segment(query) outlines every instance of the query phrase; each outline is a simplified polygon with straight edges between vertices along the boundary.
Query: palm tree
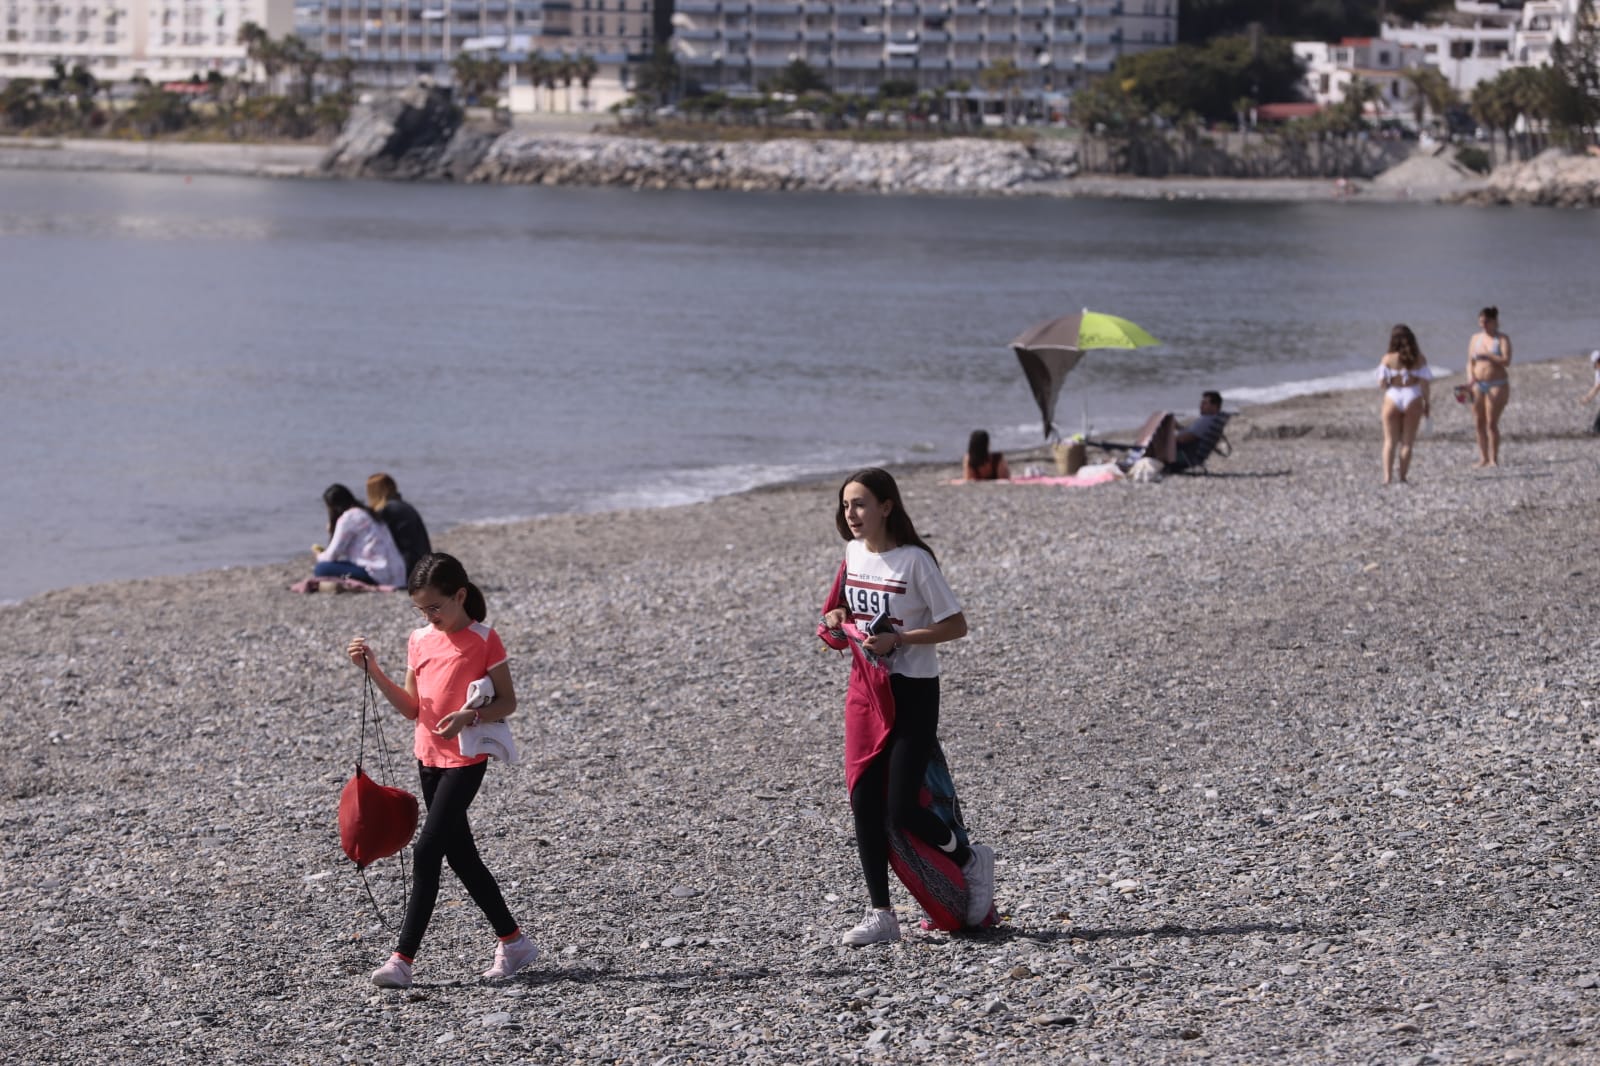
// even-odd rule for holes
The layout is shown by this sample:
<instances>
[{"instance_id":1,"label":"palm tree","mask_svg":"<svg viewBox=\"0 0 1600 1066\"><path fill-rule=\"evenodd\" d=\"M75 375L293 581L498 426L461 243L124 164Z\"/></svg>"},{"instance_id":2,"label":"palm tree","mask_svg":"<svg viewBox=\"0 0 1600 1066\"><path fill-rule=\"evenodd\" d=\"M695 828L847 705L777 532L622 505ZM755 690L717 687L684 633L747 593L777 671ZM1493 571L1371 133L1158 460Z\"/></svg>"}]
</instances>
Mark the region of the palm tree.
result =
<instances>
[{"instance_id":1,"label":"palm tree","mask_svg":"<svg viewBox=\"0 0 1600 1066\"><path fill-rule=\"evenodd\" d=\"M574 61L564 54L556 64L556 76L560 81L565 91L566 103L565 109L569 114L572 110L571 87L576 77L576 71Z\"/></svg>"},{"instance_id":2,"label":"palm tree","mask_svg":"<svg viewBox=\"0 0 1600 1066\"><path fill-rule=\"evenodd\" d=\"M539 110L539 88L543 75L543 67L548 61L539 53L531 48L531 46L523 65L527 72L529 82L532 92L533 105L535 110Z\"/></svg>"},{"instance_id":3,"label":"palm tree","mask_svg":"<svg viewBox=\"0 0 1600 1066\"><path fill-rule=\"evenodd\" d=\"M574 61L574 71L582 90L582 105L585 110L589 110L591 106L589 94L590 85L598 72L598 64L594 57L586 53L580 52Z\"/></svg>"},{"instance_id":4,"label":"palm tree","mask_svg":"<svg viewBox=\"0 0 1600 1066\"><path fill-rule=\"evenodd\" d=\"M353 96L354 78L357 67L355 60L348 56L341 56L330 64L330 72L339 81L341 94L348 98Z\"/></svg>"},{"instance_id":5,"label":"palm tree","mask_svg":"<svg viewBox=\"0 0 1600 1066\"><path fill-rule=\"evenodd\" d=\"M302 38L290 35L275 44L279 60L286 66L294 68L300 79L304 103L309 106L314 101L315 91L315 76L323 61L322 55L310 47Z\"/></svg>"},{"instance_id":6,"label":"palm tree","mask_svg":"<svg viewBox=\"0 0 1600 1066\"><path fill-rule=\"evenodd\" d=\"M1419 130L1423 125L1425 113L1431 115L1435 123L1441 122L1449 110L1457 101L1457 94L1443 73L1434 67L1420 67L1407 70L1404 76L1413 89L1413 114Z\"/></svg>"},{"instance_id":7,"label":"palm tree","mask_svg":"<svg viewBox=\"0 0 1600 1066\"><path fill-rule=\"evenodd\" d=\"M1490 149L1493 156L1493 137L1495 133L1503 131L1505 135L1507 158L1510 154L1512 133L1517 119L1518 111L1509 91L1509 86L1503 75L1480 83L1474 87L1469 104L1469 110L1474 119L1490 131Z\"/></svg>"},{"instance_id":8,"label":"palm tree","mask_svg":"<svg viewBox=\"0 0 1600 1066\"><path fill-rule=\"evenodd\" d=\"M252 81L254 68L262 64L262 51L270 44L271 38L265 29L253 21L246 21L239 29L235 41L246 49L247 73Z\"/></svg>"},{"instance_id":9,"label":"palm tree","mask_svg":"<svg viewBox=\"0 0 1600 1066\"><path fill-rule=\"evenodd\" d=\"M982 68L979 74L979 82L987 91L1004 93L1005 123L1009 126L1012 122L1012 100L1015 88L1023 79L1023 72L1014 61L1008 58L1002 58Z\"/></svg>"}]
</instances>

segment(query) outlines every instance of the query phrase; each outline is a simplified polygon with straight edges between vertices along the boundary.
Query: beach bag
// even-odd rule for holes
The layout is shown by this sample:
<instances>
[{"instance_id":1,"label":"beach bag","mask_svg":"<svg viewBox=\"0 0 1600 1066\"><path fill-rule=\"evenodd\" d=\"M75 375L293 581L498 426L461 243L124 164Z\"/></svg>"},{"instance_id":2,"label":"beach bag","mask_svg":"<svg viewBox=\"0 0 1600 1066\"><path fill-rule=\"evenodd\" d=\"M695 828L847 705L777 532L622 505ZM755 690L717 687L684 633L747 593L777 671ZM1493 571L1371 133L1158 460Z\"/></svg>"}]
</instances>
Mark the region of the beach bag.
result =
<instances>
[{"instance_id":1,"label":"beach bag","mask_svg":"<svg viewBox=\"0 0 1600 1066\"><path fill-rule=\"evenodd\" d=\"M1600 434L1600 413L1598 413L1591 425L1590 430L1591 434Z\"/></svg>"},{"instance_id":2,"label":"beach bag","mask_svg":"<svg viewBox=\"0 0 1600 1066\"><path fill-rule=\"evenodd\" d=\"M403 789L380 785L371 779L357 762L353 775L341 793L338 816L342 851L360 868L399 852L409 844L416 829L419 816L418 802L415 796Z\"/></svg>"}]
</instances>

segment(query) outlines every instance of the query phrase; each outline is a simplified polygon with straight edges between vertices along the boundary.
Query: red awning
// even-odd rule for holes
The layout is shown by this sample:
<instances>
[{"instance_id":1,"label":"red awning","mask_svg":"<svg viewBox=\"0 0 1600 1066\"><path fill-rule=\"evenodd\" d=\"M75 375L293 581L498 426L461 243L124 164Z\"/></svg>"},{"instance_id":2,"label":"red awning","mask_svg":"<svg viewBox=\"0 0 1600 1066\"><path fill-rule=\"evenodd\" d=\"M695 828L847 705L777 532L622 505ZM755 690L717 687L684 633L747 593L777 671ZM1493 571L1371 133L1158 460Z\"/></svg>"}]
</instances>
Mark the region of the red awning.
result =
<instances>
[{"instance_id":1,"label":"red awning","mask_svg":"<svg viewBox=\"0 0 1600 1066\"><path fill-rule=\"evenodd\" d=\"M1314 103L1287 102L1260 104L1257 109L1257 121L1285 121L1314 116L1322 110L1321 105Z\"/></svg>"}]
</instances>

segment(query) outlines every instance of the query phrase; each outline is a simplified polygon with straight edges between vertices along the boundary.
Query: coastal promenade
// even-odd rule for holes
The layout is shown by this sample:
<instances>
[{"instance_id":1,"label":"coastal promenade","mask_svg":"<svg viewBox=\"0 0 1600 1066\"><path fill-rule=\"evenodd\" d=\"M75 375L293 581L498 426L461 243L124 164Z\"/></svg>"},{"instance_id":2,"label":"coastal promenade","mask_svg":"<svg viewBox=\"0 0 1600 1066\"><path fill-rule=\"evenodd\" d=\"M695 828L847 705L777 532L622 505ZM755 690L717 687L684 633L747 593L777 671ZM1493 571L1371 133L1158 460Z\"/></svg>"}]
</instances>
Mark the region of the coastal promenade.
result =
<instances>
[{"instance_id":1,"label":"coastal promenade","mask_svg":"<svg viewBox=\"0 0 1600 1066\"><path fill-rule=\"evenodd\" d=\"M1000 484L949 485L950 467L899 470L910 510L962 599L973 633L945 651L941 732L976 836L996 847L1001 929L979 938L912 932L898 946L852 951L836 943L864 906L842 779L840 721L846 665L812 636L818 603L843 549L831 523L837 483L790 485L685 507L461 528L440 538L480 579L518 681L520 766L492 768L479 804L485 854L545 958L503 988L479 984L493 938L449 876L409 994L378 993L365 977L392 945L338 846L334 809L359 747L360 680L339 649L361 633L395 666L416 614L400 596L292 596L301 562L58 591L15 606L0 663L0 722L14 749L0 765L3 835L0 1020L14 1062L620 1062L1592 1062L1600 1036L1600 938L1595 929L1596 661L1596 440L1586 434L1588 365L1576 359L1518 366L1501 470L1473 471L1470 418L1442 383L1407 486L1379 487L1378 390L1310 396L1242 412L1214 477L1067 490ZM374 890L392 917L400 903L396 865L371 870ZM388 718L389 744L407 747L404 723Z\"/></svg>"}]
</instances>

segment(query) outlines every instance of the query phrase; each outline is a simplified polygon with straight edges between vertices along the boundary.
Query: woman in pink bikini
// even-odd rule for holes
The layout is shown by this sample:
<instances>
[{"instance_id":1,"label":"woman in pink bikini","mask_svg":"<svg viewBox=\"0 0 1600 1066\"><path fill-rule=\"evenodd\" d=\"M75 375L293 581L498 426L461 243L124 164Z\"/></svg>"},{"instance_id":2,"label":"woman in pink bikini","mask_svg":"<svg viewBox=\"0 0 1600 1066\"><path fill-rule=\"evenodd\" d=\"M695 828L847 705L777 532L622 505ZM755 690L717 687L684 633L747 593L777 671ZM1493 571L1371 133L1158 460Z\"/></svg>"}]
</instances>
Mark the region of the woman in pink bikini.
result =
<instances>
[{"instance_id":1,"label":"woman in pink bikini","mask_svg":"<svg viewBox=\"0 0 1600 1066\"><path fill-rule=\"evenodd\" d=\"M1479 316L1480 331L1474 334L1469 343L1469 361L1467 373L1470 387L1479 458L1473 465L1477 468L1497 466L1500 440L1499 421L1509 399L1509 364L1512 358L1512 340L1499 330L1498 308L1492 306L1483 308Z\"/></svg>"},{"instance_id":2,"label":"woman in pink bikini","mask_svg":"<svg viewBox=\"0 0 1600 1066\"><path fill-rule=\"evenodd\" d=\"M1384 389L1382 416L1384 436L1383 451L1383 485L1391 483L1398 451L1398 480L1406 483L1415 439L1422 420L1429 415L1431 371L1413 333L1405 324L1393 326L1387 351L1376 371L1379 385Z\"/></svg>"}]
</instances>

